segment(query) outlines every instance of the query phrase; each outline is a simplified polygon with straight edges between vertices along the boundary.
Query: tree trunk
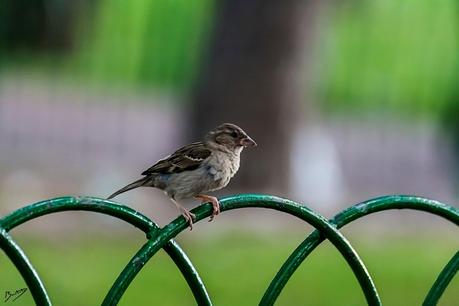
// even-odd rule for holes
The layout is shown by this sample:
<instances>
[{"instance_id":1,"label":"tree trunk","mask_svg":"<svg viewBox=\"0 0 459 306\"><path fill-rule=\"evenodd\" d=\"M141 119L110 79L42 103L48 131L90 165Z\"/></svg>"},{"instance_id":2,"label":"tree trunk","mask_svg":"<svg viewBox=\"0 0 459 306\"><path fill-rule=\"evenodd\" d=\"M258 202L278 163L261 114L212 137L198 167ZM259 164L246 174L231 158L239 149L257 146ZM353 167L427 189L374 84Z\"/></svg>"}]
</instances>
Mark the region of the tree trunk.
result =
<instances>
[{"instance_id":1,"label":"tree trunk","mask_svg":"<svg viewBox=\"0 0 459 306\"><path fill-rule=\"evenodd\" d=\"M68 51L73 46L74 34L74 23L78 16L76 16L86 8L90 8L90 1L86 0L63 1L61 0L16 0L12 1L4 0L0 0L0 48L11 50L17 49L21 51L28 50Z\"/></svg>"},{"instance_id":2,"label":"tree trunk","mask_svg":"<svg viewBox=\"0 0 459 306\"><path fill-rule=\"evenodd\" d=\"M258 142L258 148L245 150L242 155L241 168L231 185L236 191L265 192L275 192L284 196L288 192L291 142L300 110L299 103L304 97L305 66L304 64L308 49L309 35L313 17L317 11L319 0L221 0L217 9L213 34L210 44L210 49L205 56L192 100L191 119L191 139L199 139L210 129L223 122L231 122L239 125Z\"/></svg>"}]
</instances>

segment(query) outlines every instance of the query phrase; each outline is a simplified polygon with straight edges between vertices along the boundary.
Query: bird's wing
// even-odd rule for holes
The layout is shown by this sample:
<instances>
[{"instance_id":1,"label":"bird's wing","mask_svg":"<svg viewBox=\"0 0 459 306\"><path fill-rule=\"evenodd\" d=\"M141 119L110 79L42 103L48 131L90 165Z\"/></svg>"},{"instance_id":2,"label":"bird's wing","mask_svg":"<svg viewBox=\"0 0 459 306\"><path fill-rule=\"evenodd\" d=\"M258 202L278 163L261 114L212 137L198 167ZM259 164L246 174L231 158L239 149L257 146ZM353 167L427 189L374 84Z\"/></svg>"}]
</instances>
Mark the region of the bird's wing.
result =
<instances>
[{"instance_id":1,"label":"bird's wing","mask_svg":"<svg viewBox=\"0 0 459 306\"><path fill-rule=\"evenodd\" d=\"M156 173L168 174L175 173L196 169L204 160L210 156L211 152L204 143L200 142L195 142L183 147L179 149L171 155L159 161L154 165L142 173L142 175L150 175Z\"/></svg>"}]
</instances>

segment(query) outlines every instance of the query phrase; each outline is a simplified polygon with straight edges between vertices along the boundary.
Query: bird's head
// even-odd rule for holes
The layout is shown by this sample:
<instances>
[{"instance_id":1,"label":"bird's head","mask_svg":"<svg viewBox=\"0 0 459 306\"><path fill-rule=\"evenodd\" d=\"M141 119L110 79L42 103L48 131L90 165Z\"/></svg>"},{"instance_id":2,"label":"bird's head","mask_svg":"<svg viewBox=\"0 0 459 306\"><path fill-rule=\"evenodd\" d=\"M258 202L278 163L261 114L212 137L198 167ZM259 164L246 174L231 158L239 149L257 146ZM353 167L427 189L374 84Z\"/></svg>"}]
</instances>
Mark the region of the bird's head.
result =
<instances>
[{"instance_id":1,"label":"bird's head","mask_svg":"<svg viewBox=\"0 0 459 306\"><path fill-rule=\"evenodd\" d=\"M234 124L228 123L224 123L207 133L205 140L208 143L234 151L235 150L241 149L244 147L252 147L256 146L256 142L245 133L241 128Z\"/></svg>"}]
</instances>

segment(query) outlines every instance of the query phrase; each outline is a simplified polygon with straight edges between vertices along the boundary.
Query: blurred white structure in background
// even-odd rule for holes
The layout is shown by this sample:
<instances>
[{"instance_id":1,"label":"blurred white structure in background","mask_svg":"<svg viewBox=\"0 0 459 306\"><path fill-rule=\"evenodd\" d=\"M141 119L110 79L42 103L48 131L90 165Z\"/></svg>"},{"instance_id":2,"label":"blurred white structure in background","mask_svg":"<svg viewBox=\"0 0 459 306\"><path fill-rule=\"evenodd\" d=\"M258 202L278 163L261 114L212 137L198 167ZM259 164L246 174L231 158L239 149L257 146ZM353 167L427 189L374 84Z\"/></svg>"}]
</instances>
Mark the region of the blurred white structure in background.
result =
<instances>
[{"instance_id":1,"label":"blurred white structure in background","mask_svg":"<svg viewBox=\"0 0 459 306\"><path fill-rule=\"evenodd\" d=\"M337 206L337 201L343 199L345 195L345 189L341 164L336 146L334 140L327 130L320 126L308 126L298 129L295 135L294 146L291 153L292 163L291 174L292 172L291 187L293 196L315 207L333 206Z\"/></svg>"}]
</instances>

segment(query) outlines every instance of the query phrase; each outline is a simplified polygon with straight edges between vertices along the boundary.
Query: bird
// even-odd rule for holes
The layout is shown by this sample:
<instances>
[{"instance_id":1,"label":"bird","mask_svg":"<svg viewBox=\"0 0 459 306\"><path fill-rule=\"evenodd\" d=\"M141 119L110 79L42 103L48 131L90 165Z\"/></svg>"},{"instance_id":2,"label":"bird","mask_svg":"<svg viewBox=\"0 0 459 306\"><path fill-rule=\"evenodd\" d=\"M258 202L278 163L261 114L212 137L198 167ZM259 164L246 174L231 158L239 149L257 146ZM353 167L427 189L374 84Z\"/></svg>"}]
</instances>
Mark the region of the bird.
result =
<instances>
[{"instance_id":1,"label":"bird","mask_svg":"<svg viewBox=\"0 0 459 306\"><path fill-rule=\"evenodd\" d=\"M178 200L193 198L206 202L212 203L213 209L209 222L220 213L220 204L217 198L206 193L224 188L239 169L240 163L240 155L244 147L256 147L256 143L243 129L233 123L223 123L208 132L202 140L183 146L170 155L165 157L146 170L141 173L143 177L111 194L107 199L111 199L120 194L139 187L153 187L162 190L171 199L188 223L190 230L192 230L196 216L180 204Z\"/></svg>"}]
</instances>

